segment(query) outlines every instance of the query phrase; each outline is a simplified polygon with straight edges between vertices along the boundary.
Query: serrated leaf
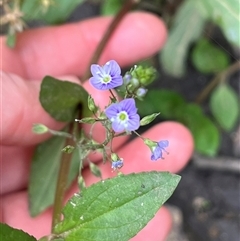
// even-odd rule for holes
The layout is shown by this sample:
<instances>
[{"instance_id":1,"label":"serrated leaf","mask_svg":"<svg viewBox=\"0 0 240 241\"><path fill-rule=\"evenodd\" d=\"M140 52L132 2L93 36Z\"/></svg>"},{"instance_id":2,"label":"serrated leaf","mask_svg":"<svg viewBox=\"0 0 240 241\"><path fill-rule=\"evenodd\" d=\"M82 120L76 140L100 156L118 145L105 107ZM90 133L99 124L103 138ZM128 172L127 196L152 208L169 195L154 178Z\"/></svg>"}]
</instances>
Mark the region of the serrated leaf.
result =
<instances>
[{"instance_id":1,"label":"serrated leaf","mask_svg":"<svg viewBox=\"0 0 240 241\"><path fill-rule=\"evenodd\" d=\"M210 119L203 114L201 109L198 105L194 104L188 104L184 107L183 107L181 112L182 116L179 115L179 120L183 123L189 128L193 135L195 145L195 149L200 153L204 155L211 156L215 156L218 150L220 141L220 137L219 132L217 128Z\"/></svg>"},{"instance_id":2,"label":"serrated leaf","mask_svg":"<svg viewBox=\"0 0 240 241\"><path fill-rule=\"evenodd\" d=\"M234 127L236 123L239 116L239 112L240 108L239 99L236 93L235 92L229 85L225 84L222 84L215 88L215 89L212 93L210 99L210 106L212 113L218 122L224 130L229 131Z\"/></svg>"},{"instance_id":3,"label":"serrated leaf","mask_svg":"<svg viewBox=\"0 0 240 241\"><path fill-rule=\"evenodd\" d=\"M164 172L146 172L137 174L123 175L102 181L95 184L84 190L79 194L75 194L63 209L64 218L63 221L55 226L54 232L65 238L65 241L92 240L97 241L123 241L127 241L138 233L154 216L157 211L172 194L180 180L180 176Z\"/></svg>"},{"instance_id":4,"label":"serrated leaf","mask_svg":"<svg viewBox=\"0 0 240 241\"><path fill-rule=\"evenodd\" d=\"M219 72L220 71L224 69L229 65L230 59L227 53L220 48L215 45L214 45L208 40L203 38L199 40L197 44L194 48L191 56L193 62L195 66L198 70L199 71L206 74Z\"/></svg>"},{"instance_id":5,"label":"serrated leaf","mask_svg":"<svg viewBox=\"0 0 240 241\"><path fill-rule=\"evenodd\" d=\"M60 164L60 160L62 153L61 151L64 146L65 142L65 138L57 136L55 136L41 144L36 148L32 162L30 175L29 192L29 196L30 212L32 216L35 216L42 212L47 208L53 204L57 181ZM71 162L68 179L68 187L74 179L78 173L81 156L77 147L73 152Z\"/></svg>"},{"instance_id":6,"label":"serrated leaf","mask_svg":"<svg viewBox=\"0 0 240 241\"><path fill-rule=\"evenodd\" d=\"M149 90L143 101L136 101L138 109L138 113L139 112L141 116L149 115L155 112L160 112L162 117L165 118L175 118L176 114L176 113L181 106L186 103L185 102L185 101L181 95L175 92L170 90L163 89L161 90Z\"/></svg>"},{"instance_id":7,"label":"serrated leaf","mask_svg":"<svg viewBox=\"0 0 240 241\"><path fill-rule=\"evenodd\" d=\"M240 23L239 4L239 0L210 0L212 1L207 0L203 0L201 1L205 8L208 12L208 19L212 21L221 28L225 36L228 40L231 43L236 46L240 47L240 28L239 30Z\"/></svg>"},{"instance_id":8,"label":"serrated leaf","mask_svg":"<svg viewBox=\"0 0 240 241\"><path fill-rule=\"evenodd\" d=\"M180 7L175 17L172 28L171 27L168 39L166 44L160 54L160 61L162 62L164 70L170 75L177 77L182 77L185 73L185 69L187 54L189 48L191 43L198 39L203 30L206 18L206 15L202 5L201 1L190 0L186 0Z\"/></svg>"},{"instance_id":9,"label":"serrated leaf","mask_svg":"<svg viewBox=\"0 0 240 241\"><path fill-rule=\"evenodd\" d=\"M117 14L117 13L121 8L121 7L123 4L124 3L123 0L106 0L108 1L103 1L102 5L101 6L101 14L104 15L113 15Z\"/></svg>"},{"instance_id":10,"label":"serrated leaf","mask_svg":"<svg viewBox=\"0 0 240 241\"><path fill-rule=\"evenodd\" d=\"M89 111L87 102L88 98L88 94L85 89L81 86L77 84L67 81L62 81L54 78L50 76L46 76L43 80L41 85L40 96L39 98L42 106L52 117L59 121L67 122L74 120L74 115L76 111L78 106L81 105L83 112L83 116L87 116L91 115L90 111Z\"/></svg>"},{"instance_id":11,"label":"serrated leaf","mask_svg":"<svg viewBox=\"0 0 240 241\"><path fill-rule=\"evenodd\" d=\"M0 231L1 229L0 236L0 240L3 241L37 241L37 239L25 232L21 230L17 229L11 227L6 224L2 223L0 223Z\"/></svg>"},{"instance_id":12,"label":"serrated leaf","mask_svg":"<svg viewBox=\"0 0 240 241\"><path fill-rule=\"evenodd\" d=\"M34 20L32 19L41 20L45 22L45 23L52 24L57 24L65 22L69 16L77 6L83 2L83 0L60 0L62 1L51 0L49 1L50 3L49 7L45 6L38 0L24 0L21 9L24 13L24 19L27 20Z\"/></svg>"}]
</instances>

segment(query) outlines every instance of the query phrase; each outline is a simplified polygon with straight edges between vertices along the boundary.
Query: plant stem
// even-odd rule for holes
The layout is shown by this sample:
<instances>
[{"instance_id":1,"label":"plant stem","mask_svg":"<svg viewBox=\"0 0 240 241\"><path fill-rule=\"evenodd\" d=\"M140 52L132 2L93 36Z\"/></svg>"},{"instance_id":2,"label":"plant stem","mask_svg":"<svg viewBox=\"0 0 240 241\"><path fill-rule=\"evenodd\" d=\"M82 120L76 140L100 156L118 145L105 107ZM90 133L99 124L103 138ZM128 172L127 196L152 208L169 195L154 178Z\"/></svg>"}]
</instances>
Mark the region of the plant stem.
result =
<instances>
[{"instance_id":1,"label":"plant stem","mask_svg":"<svg viewBox=\"0 0 240 241\"><path fill-rule=\"evenodd\" d=\"M195 101L196 103L201 104L207 97L217 84L221 81L226 79L226 77L232 74L238 70L240 69L240 62L238 61L236 62L228 67L228 68L217 74L204 89L200 93L197 97Z\"/></svg>"},{"instance_id":2,"label":"plant stem","mask_svg":"<svg viewBox=\"0 0 240 241\"><path fill-rule=\"evenodd\" d=\"M63 152L62 154L60 167L58 175L57 185L55 194L55 198L53 207L52 224L52 233L54 233L54 229L55 225L61 221L61 214L64 201L64 196L67 186L68 177L71 161L72 154L67 153ZM73 145L73 147L75 143L74 143L73 139L66 138L65 146L69 145ZM70 129L69 133L72 133L73 125L71 122L69 130Z\"/></svg>"},{"instance_id":3,"label":"plant stem","mask_svg":"<svg viewBox=\"0 0 240 241\"><path fill-rule=\"evenodd\" d=\"M139 0L126 0L120 11L118 13L113 19L110 25L107 29L97 48L92 57L85 73L82 79L85 81L91 76L90 73L90 68L91 64L96 63L97 63L101 55L101 54L109 40L112 35L116 29L118 25L126 14L130 11L133 6L139 2L141 1Z\"/></svg>"}]
</instances>

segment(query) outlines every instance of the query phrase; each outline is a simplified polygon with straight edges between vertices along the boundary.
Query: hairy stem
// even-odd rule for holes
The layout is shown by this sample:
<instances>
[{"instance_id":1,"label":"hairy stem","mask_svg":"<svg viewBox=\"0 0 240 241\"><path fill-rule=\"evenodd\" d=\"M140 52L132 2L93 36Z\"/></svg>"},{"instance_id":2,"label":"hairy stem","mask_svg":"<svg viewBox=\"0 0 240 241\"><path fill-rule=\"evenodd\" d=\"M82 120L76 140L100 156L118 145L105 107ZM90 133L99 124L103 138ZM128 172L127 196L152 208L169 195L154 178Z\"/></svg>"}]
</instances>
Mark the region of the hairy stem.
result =
<instances>
[{"instance_id":1,"label":"hairy stem","mask_svg":"<svg viewBox=\"0 0 240 241\"><path fill-rule=\"evenodd\" d=\"M55 225L61 221L61 214L64 201L64 196L67 186L68 177L71 161L72 154L67 153L63 152L62 154L60 167L58 175L57 185L55 194L55 198L53 207L52 226L52 233L54 233L54 229ZM73 145L74 147L74 143L73 139L66 138L65 146L69 145ZM72 124L70 124L70 129L72 129Z\"/></svg>"},{"instance_id":2,"label":"hairy stem","mask_svg":"<svg viewBox=\"0 0 240 241\"><path fill-rule=\"evenodd\" d=\"M126 14L130 11L133 6L139 2L141 1L139 0L126 0L120 11L118 13L113 19L113 20L105 33L98 46L94 54L91 59L86 71L82 79L85 81L90 78L90 68L91 64L96 63L97 63L101 55L101 54L109 40L112 35L116 29L118 25Z\"/></svg>"}]
</instances>

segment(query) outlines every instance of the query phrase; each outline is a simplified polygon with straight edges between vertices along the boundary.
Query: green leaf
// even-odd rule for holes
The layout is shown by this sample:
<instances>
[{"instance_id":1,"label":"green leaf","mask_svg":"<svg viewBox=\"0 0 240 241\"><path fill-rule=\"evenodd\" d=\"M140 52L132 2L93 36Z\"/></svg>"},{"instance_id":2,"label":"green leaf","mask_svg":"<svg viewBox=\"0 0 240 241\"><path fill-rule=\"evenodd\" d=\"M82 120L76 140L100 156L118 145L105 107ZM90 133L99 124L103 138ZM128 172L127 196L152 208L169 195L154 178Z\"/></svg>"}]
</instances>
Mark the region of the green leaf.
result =
<instances>
[{"instance_id":1,"label":"green leaf","mask_svg":"<svg viewBox=\"0 0 240 241\"><path fill-rule=\"evenodd\" d=\"M24 231L17 229L11 227L6 224L2 223L0 223L0 231L1 229L0 236L0 240L3 241L34 241L38 240L34 238L35 237L29 235L29 234L24 232Z\"/></svg>"},{"instance_id":2,"label":"green leaf","mask_svg":"<svg viewBox=\"0 0 240 241\"><path fill-rule=\"evenodd\" d=\"M198 39L203 30L206 18L206 14L202 5L201 1L189 0L184 1L176 15L171 29L169 35L168 40L160 55L160 61L162 62L164 70L170 75L177 77L180 77L184 75L187 55L187 53L191 43Z\"/></svg>"},{"instance_id":3,"label":"green leaf","mask_svg":"<svg viewBox=\"0 0 240 241\"><path fill-rule=\"evenodd\" d=\"M148 124L152 122L160 113L153 113L153 114L143 117L140 121L140 125L143 126Z\"/></svg>"},{"instance_id":4,"label":"green leaf","mask_svg":"<svg viewBox=\"0 0 240 241\"><path fill-rule=\"evenodd\" d=\"M65 22L69 16L73 11L79 4L83 3L83 0L60 0L62 1L53 0L49 7L45 7L39 0L24 0L22 6L21 10L24 12L24 19L27 20L31 20L35 19L37 20L41 20L49 24L57 24Z\"/></svg>"},{"instance_id":5,"label":"green leaf","mask_svg":"<svg viewBox=\"0 0 240 241\"><path fill-rule=\"evenodd\" d=\"M91 173L95 176L99 178L102 178L101 170L98 168L98 166L91 162L88 163L91 165L89 165Z\"/></svg>"},{"instance_id":6,"label":"green leaf","mask_svg":"<svg viewBox=\"0 0 240 241\"><path fill-rule=\"evenodd\" d=\"M50 76L46 76L43 80L41 86L40 97L40 101L44 109L54 118L59 121L67 122L74 120L74 115L77 109L81 105L83 112L83 116L92 115L88 108L88 95L84 88L77 84L71 82L58 80Z\"/></svg>"},{"instance_id":7,"label":"green leaf","mask_svg":"<svg viewBox=\"0 0 240 241\"><path fill-rule=\"evenodd\" d=\"M176 114L176 113L181 106L185 104L185 101L181 95L175 92L170 90L163 89L161 90L149 90L143 101L137 101L138 112L139 112L141 116L149 115L155 112L161 112L161 116L164 118L175 118Z\"/></svg>"},{"instance_id":8,"label":"green leaf","mask_svg":"<svg viewBox=\"0 0 240 241\"><path fill-rule=\"evenodd\" d=\"M235 125L239 116L239 112L240 108L239 99L236 93L235 92L229 85L225 84L222 84L215 88L215 89L212 93L210 101L210 107L213 114L216 119L223 129L227 131L230 131Z\"/></svg>"},{"instance_id":9,"label":"green leaf","mask_svg":"<svg viewBox=\"0 0 240 241\"><path fill-rule=\"evenodd\" d=\"M47 208L53 204L58 175L59 170L60 166L60 160L62 153L61 151L64 146L65 142L65 138L57 136L55 136L41 144L36 148L32 162L30 176L29 192L29 196L30 212L32 216L35 216L42 212ZM69 186L78 173L81 157L78 149L76 148L73 152L69 174L69 178L68 182Z\"/></svg>"},{"instance_id":10,"label":"green leaf","mask_svg":"<svg viewBox=\"0 0 240 241\"><path fill-rule=\"evenodd\" d=\"M210 0L212 1L207 0L203 0L201 1L205 8L208 12L208 19L212 21L221 28L225 36L228 40L232 44L237 46L240 47L240 28L239 30L240 23L239 4L239 0Z\"/></svg>"},{"instance_id":11,"label":"green leaf","mask_svg":"<svg viewBox=\"0 0 240 241\"><path fill-rule=\"evenodd\" d=\"M104 15L114 15L118 13L118 12L121 8L124 2L122 1L124 0L107 0L103 1L103 2L101 6L101 14Z\"/></svg>"},{"instance_id":12,"label":"green leaf","mask_svg":"<svg viewBox=\"0 0 240 241\"><path fill-rule=\"evenodd\" d=\"M195 66L198 70L199 71L206 74L219 72L220 71L224 69L229 65L230 59L227 53L215 45L214 45L209 41L208 40L203 38L199 40L197 44L194 48L192 54L192 60Z\"/></svg>"},{"instance_id":13,"label":"green leaf","mask_svg":"<svg viewBox=\"0 0 240 241\"><path fill-rule=\"evenodd\" d=\"M195 144L195 149L200 153L204 155L211 156L215 156L218 150L220 141L220 137L219 132L217 128L210 119L203 114L201 109L198 105L194 104L188 104L182 108L183 109L179 111L179 120L187 126L190 130L192 132ZM180 116L180 112L182 113L181 118Z\"/></svg>"},{"instance_id":14,"label":"green leaf","mask_svg":"<svg viewBox=\"0 0 240 241\"><path fill-rule=\"evenodd\" d=\"M148 172L142 173L126 175L121 175L117 177L99 182L82 191L80 194L75 194L73 198L66 205L63 210L64 220L55 226L54 232L65 238L65 241L92 240L97 241L123 241L127 241L138 233L154 216L158 210L172 194L180 180L180 176L164 172Z\"/></svg>"}]
</instances>

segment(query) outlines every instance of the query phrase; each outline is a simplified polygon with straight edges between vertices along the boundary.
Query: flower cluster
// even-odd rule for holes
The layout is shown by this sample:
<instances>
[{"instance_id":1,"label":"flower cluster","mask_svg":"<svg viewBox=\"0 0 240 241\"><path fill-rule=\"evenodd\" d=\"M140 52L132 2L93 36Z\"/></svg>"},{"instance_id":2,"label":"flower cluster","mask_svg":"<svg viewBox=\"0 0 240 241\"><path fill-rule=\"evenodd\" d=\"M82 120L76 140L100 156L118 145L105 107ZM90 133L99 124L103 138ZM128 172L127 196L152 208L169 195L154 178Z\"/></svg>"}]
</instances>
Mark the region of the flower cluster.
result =
<instances>
[{"instance_id":1,"label":"flower cluster","mask_svg":"<svg viewBox=\"0 0 240 241\"><path fill-rule=\"evenodd\" d=\"M120 67L116 61L111 60L102 66L95 64L91 66L92 77L89 79L92 86L99 90L110 90L112 96L110 105L106 107L104 113L108 120L103 120L103 124L109 132L107 136L116 137L113 133L128 134L132 132L137 134L151 150L151 160L155 161L159 159L163 159L163 151L168 153L165 149L170 143L166 140L162 140L158 142L149 140L149 139L141 137L136 131L142 125L150 123L159 113L150 115L140 120L140 117L137 112L136 104L134 98L142 99L147 92L146 86L153 81L156 74L154 68L144 68L141 66L136 66L122 77ZM123 165L123 159L118 157L114 152L111 156L112 162L112 170L119 170ZM118 102L111 89L115 88L117 87L125 93L122 101ZM95 115L97 107L90 96L89 108ZM98 120L88 119L89 123L93 123ZM108 127L110 124L112 132Z\"/></svg>"}]
</instances>

